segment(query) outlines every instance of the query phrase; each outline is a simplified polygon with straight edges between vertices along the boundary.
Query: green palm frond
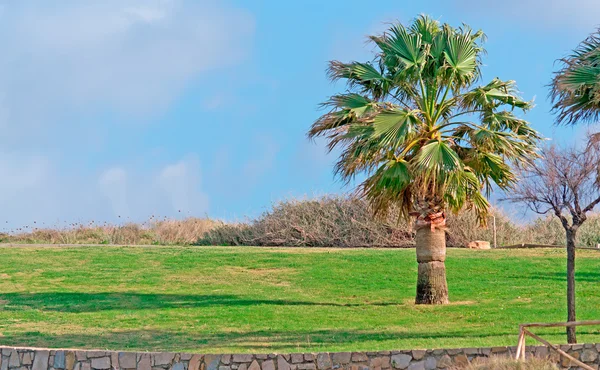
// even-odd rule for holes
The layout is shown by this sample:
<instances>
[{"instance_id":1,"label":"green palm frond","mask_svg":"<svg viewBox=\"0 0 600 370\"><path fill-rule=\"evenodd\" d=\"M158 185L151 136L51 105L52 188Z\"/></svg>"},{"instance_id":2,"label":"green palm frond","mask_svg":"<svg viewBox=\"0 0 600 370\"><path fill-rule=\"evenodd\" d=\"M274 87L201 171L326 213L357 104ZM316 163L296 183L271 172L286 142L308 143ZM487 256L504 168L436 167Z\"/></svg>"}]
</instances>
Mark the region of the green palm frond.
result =
<instances>
[{"instance_id":1,"label":"green palm frond","mask_svg":"<svg viewBox=\"0 0 600 370\"><path fill-rule=\"evenodd\" d=\"M378 214L386 214L391 207L399 208L405 218L415 210L422 214L424 208L458 211L463 208L474 208L483 223L489 206L485 197L494 185L506 189L514 184L515 178L510 165L527 163L537 157L537 144L541 137L526 120L516 115L516 110L527 111L533 104L521 98L514 81L504 81L496 78L481 86L472 86L480 77L481 57L485 51L481 44L486 35L467 26L455 28L421 15L409 27L396 23L381 35L370 37L378 49L372 62L330 63L329 75L332 79L345 81L348 92L331 97L323 106L330 110L314 122L308 137L326 136L330 149L338 146L343 149L334 170L343 180L349 181L359 174L367 174L358 191L367 198Z\"/></svg>"},{"instance_id":2,"label":"green palm frond","mask_svg":"<svg viewBox=\"0 0 600 370\"><path fill-rule=\"evenodd\" d=\"M372 122L373 132L371 136L380 139L381 141L380 145L396 149L395 145L399 145L404 142L405 142L409 135L413 134L416 130L419 121L415 111L410 111L399 109L397 110L390 110L384 111L375 116Z\"/></svg>"},{"instance_id":3,"label":"green palm frond","mask_svg":"<svg viewBox=\"0 0 600 370\"><path fill-rule=\"evenodd\" d=\"M467 33L466 35L456 35L448 38L447 42L447 46L444 51L449 70L455 79L457 84L457 88L462 87L471 83L478 77L477 62L477 52L470 37Z\"/></svg>"},{"instance_id":4,"label":"green palm frond","mask_svg":"<svg viewBox=\"0 0 600 370\"><path fill-rule=\"evenodd\" d=\"M562 66L555 74L550 86L551 88L550 94L553 104L553 112L557 114L557 124L596 123L600 117L600 30L591 35L576 48L571 55L561 60Z\"/></svg>"}]
</instances>

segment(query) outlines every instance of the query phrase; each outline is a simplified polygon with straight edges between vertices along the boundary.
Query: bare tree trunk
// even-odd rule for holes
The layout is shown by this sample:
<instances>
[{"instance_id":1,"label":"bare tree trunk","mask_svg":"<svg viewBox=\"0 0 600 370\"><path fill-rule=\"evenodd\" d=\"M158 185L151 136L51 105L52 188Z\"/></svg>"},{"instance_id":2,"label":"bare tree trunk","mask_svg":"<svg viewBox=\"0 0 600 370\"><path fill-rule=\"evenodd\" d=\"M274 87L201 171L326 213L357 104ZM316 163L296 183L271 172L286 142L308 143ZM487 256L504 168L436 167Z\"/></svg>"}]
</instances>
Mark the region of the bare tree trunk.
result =
<instances>
[{"instance_id":1,"label":"bare tree trunk","mask_svg":"<svg viewBox=\"0 0 600 370\"><path fill-rule=\"evenodd\" d=\"M571 228L566 230L567 244L567 300L568 320L569 322L576 321L575 280L575 250L576 228ZM577 343L576 336L576 327L567 327L567 337L568 343Z\"/></svg>"},{"instance_id":2,"label":"bare tree trunk","mask_svg":"<svg viewBox=\"0 0 600 370\"><path fill-rule=\"evenodd\" d=\"M415 238L418 267L418 274L416 296L415 304L445 304L449 303L445 264L446 247L445 232L443 229L435 229L432 231L430 227L423 227L417 229Z\"/></svg>"}]
</instances>

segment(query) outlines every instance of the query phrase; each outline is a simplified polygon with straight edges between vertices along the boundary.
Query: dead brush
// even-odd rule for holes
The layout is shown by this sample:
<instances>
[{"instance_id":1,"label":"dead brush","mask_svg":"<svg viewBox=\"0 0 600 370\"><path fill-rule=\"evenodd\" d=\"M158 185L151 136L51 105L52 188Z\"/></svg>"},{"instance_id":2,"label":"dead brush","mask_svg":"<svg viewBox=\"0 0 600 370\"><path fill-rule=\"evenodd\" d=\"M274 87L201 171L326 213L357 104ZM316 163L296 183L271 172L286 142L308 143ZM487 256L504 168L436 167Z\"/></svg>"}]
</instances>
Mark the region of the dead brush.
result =
<instances>
[{"instance_id":1,"label":"dead brush","mask_svg":"<svg viewBox=\"0 0 600 370\"><path fill-rule=\"evenodd\" d=\"M525 360L516 360L512 358L506 357L493 356L488 358L475 358L469 365L454 367L453 370L558 370L559 368L556 364L548 359L544 359L535 357L529 357Z\"/></svg>"},{"instance_id":2,"label":"dead brush","mask_svg":"<svg viewBox=\"0 0 600 370\"><path fill-rule=\"evenodd\" d=\"M171 220L159 221L152 224L151 229L154 235L155 241L159 244L178 244L187 245L195 243L207 232L222 224L218 221L205 218L189 218L184 220Z\"/></svg>"},{"instance_id":3,"label":"dead brush","mask_svg":"<svg viewBox=\"0 0 600 370\"><path fill-rule=\"evenodd\" d=\"M153 216L146 222L120 225L89 223L75 223L62 228L33 228L28 226L17 229L16 232L0 234L0 241L6 243L89 244L184 245L266 246L342 247L410 247L414 245L414 234L412 224L398 218L397 212L393 212L385 219L375 219L367 201L354 197L334 195L314 198L290 199L275 203L270 210L253 219L242 222L227 222L206 218L168 219ZM547 217L536 219L525 225L517 223L499 209L493 208L486 227L479 227L475 214L466 210L456 215L448 214L447 246L452 247L466 247L469 242L476 240L493 241L493 220L495 216L498 246L526 243L565 245L565 237L557 220ZM600 215L588 215L588 222L582 226L578 236L579 246L595 247L600 241Z\"/></svg>"}]
</instances>

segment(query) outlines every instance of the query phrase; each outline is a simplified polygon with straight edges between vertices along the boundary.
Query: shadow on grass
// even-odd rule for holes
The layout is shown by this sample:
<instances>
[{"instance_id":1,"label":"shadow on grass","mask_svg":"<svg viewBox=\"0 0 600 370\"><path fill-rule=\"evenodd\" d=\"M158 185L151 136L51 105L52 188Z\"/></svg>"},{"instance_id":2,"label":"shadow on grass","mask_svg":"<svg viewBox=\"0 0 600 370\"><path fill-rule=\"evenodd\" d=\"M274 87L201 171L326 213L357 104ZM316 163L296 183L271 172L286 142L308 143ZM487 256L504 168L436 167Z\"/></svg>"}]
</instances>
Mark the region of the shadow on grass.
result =
<instances>
[{"instance_id":1,"label":"shadow on grass","mask_svg":"<svg viewBox=\"0 0 600 370\"><path fill-rule=\"evenodd\" d=\"M526 278L528 279L543 280L558 281L566 283L566 272L547 272L549 273L524 275L514 276L515 278L522 279ZM595 272L581 271L583 272L576 271L575 278L576 282L600 283L600 272Z\"/></svg>"},{"instance_id":2,"label":"shadow on grass","mask_svg":"<svg viewBox=\"0 0 600 370\"><path fill-rule=\"evenodd\" d=\"M134 310L180 308L201 308L213 306L233 307L242 306L258 306L262 305L293 306L354 307L369 306L387 306L402 305L398 302L352 303L342 303L268 299L254 299L232 295L221 295L217 294L207 295L148 294L136 293L88 293L51 292L47 293L14 293L0 294L0 308L6 311L19 311L31 309L50 311L76 313L105 311L110 310Z\"/></svg>"},{"instance_id":3,"label":"shadow on grass","mask_svg":"<svg viewBox=\"0 0 600 370\"><path fill-rule=\"evenodd\" d=\"M483 340L494 345L515 345L515 330L499 330L495 332L474 329L454 331L392 331L330 330L296 331L281 331L271 330L209 333L199 329L187 332L175 331L147 330L122 331L97 334L72 334L54 335L36 332L28 332L16 334L7 334L2 337L2 345L62 348L68 348L151 351L185 351L210 353L221 352L273 352L326 351L342 348L354 351L368 351L402 349L411 349L415 347L446 348L471 346ZM597 340L599 333L595 331L579 330L578 334L582 339L586 337ZM556 332L543 337L565 343L565 334ZM412 343L399 348L396 343L400 340Z\"/></svg>"},{"instance_id":4,"label":"shadow on grass","mask_svg":"<svg viewBox=\"0 0 600 370\"><path fill-rule=\"evenodd\" d=\"M498 338L499 343L514 335L514 331L492 333L482 333L476 330L440 332L422 331L395 331L391 332L373 331L347 330L284 331L265 330L261 331L204 333L200 330L192 332L162 331L155 330L127 331L111 332L95 335L79 334L52 335L47 333L31 332L16 334L5 334L2 338L2 345L73 348L95 348L115 350L178 351L182 349L193 349L193 351L218 352L228 351L249 352L325 350L342 346L354 350L370 350L401 349L403 348L389 348L395 340L427 340L433 343L445 340L444 346L448 346L448 341L454 341L458 339L475 343L483 338Z\"/></svg>"}]
</instances>

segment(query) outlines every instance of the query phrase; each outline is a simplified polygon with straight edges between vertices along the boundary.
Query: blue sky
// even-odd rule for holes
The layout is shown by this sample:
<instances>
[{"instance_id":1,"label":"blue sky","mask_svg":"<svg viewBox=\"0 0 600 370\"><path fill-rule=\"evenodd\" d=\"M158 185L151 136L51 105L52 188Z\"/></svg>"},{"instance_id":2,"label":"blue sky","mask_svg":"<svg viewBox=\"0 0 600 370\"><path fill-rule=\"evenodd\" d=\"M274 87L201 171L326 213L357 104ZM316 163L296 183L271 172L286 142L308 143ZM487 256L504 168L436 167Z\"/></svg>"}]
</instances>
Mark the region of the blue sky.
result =
<instances>
[{"instance_id":1,"label":"blue sky","mask_svg":"<svg viewBox=\"0 0 600 370\"><path fill-rule=\"evenodd\" d=\"M526 98L535 98L537 107L525 116L544 135L566 144L582 137L585 128L556 128L548 109L547 88L556 61L596 28L600 13L600 4L595 0L565 1L512 0L490 3L472 0L440 1L253 1L131 0L75 1L0 1L0 38L4 51L0 63L0 210L0 221L6 229L32 223L60 225L66 222L143 220L152 215L172 217L199 216L239 219L265 211L272 202L288 197L351 191L332 176L333 155L327 155L322 142L310 143L304 133L319 114L318 104L344 86L331 84L325 77L326 62L335 58L343 61L371 59L371 47L365 44L365 35L382 32L387 21L407 22L422 12L457 26L463 22L485 31L488 36L483 82L491 78L514 79Z\"/></svg>"}]
</instances>

